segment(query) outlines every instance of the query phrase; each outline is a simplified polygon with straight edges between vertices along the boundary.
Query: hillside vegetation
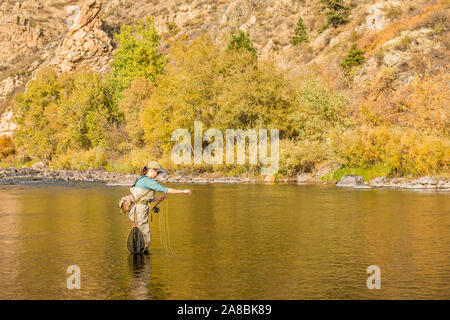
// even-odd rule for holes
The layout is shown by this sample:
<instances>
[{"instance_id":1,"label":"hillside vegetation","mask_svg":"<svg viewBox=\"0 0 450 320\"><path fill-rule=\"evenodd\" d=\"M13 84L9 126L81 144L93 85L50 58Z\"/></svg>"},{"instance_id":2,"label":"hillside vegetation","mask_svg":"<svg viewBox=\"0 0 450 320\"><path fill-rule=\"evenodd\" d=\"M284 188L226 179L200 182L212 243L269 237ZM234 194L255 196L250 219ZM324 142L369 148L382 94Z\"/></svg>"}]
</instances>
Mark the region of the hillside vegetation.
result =
<instances>
[{"instance_id":1,"label":"hillside vegetation","mask_svg":"<svg viewBox=\"0 0 450 320\"><path fill-rule=\"evenodd\" d=\"M137 172L148 159L159 158L165 167L176 170L169 157L173 144L170 140L171 133L178 128L193 130L194 120L202 120L204 129L211 128L276 128L280 130L280 175L293 176L302 172L318 172L324 167L334 168L324 178L337 179L345 173L360 173L367 179L385 175L398 176L449 175L450 169L448 43L448 1L406 2L408 7L395 2L373 8L383 12L383 26L364 32L368 22L361 21L370 6L348 1L297 1L297 10L286 19L292 22L275 40L275 33L270 30L261 33L257 26L260 20L242 29L228 25L219 33L201 28L210 18L198 14L199 25L177 25L176 14L174 22L161 23L160 12L155 13L155 19L146 18L114 29L114 17L136 9L142 1L137 1L120 12L103 12L112 30L116 30L110 73L101 74L85 69L62 74L44 67L29 84L26 92L16 96L12 105L18 127L14 137L15 149L10 140L3 141L0 156L18 164L44 161L52 168L72 168L80 170L102 167L112 171ZM258 166L215 166L199 165L195 169L230 174L242 173L257 174ZM264 12L251 1L234 1L243 14L248 10L258 17ZM213 3L197 1L185 5L190 13L208 4L214 13ZM294 1L285 1L278 14L284 14ZM269 48L264 44L271 36ZM317 20L311 21L311 11Z\"/></svg>"}]
</instances>

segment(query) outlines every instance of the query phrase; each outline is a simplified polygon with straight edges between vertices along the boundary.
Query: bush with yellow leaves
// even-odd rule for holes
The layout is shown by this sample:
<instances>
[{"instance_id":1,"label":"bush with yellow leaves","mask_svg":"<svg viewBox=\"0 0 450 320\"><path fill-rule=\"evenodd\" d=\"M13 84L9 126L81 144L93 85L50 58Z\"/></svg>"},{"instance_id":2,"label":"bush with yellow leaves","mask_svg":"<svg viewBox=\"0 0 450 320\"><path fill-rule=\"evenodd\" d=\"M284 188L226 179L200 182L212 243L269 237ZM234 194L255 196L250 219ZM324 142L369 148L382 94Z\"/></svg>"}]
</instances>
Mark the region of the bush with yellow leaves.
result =
<instances>
[{"instance_id":1,"label":"bush with yellow leaves","mask_svg":"<svg viewBox=\"0 0 450 320\"><path fill-rule=\"evenodd\" d=\"M11 155L15 154L16 151L14 145L13 141L10 137L6 136L1 136L0 139L0 158L5 158Z\"/></svg>"},{"instance_id":2,"label":"bush with yellow leaves","mask_svg":"<svg viewBox=\"0 0 450 320\"><path fill-rule=\"evenodd\" d=\"M361 126L338 135L332 135L331 142L333 151L338 160L345 166L350 168L354 167L365 168L369 168L375 166L382 166L388 169L389 174L397 176L404 176L411 175L415 176L426 175L447 175L450 168L450 140L446 137L440 137L433 135L428 135L414 129L406 129L382 126L375 127L365 126Z\"/></svg>"}]
</instances>

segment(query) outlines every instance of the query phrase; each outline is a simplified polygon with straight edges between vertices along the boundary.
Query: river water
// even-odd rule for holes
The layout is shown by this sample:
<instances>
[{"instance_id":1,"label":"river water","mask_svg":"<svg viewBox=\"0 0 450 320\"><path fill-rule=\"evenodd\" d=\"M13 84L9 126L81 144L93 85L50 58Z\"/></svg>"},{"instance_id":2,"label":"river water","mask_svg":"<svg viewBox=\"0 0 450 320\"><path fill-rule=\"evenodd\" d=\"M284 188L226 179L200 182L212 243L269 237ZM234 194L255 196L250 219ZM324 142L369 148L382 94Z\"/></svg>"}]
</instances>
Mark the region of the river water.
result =
<instances>
[{"instance_id":1,"label":"river water","mask_svg":"<svg viewBox=\"0 0 450 320\"><path fill-rule=\"evenodd\" d=\"M116 207L119 197L127 194L126 187L110 187L100 184L27 185L0 186L0 299L399 299L450 299L450 194L443 192L418 192L383 189L359 190L339 189L333 186L301 186L289 184L191 184L192 195L171 195L151 223L152 239L149 255L133 256L126 251L125 241L132 224ZM159 224L160 214L167 213L172 255L161 247ZM369 290L366 285L367 266L378 265L381 271L381 289ZM66 280L72 275L66 272L71 264L80 268L81 289L68 290Z\"/></svg>"}]
</instances>

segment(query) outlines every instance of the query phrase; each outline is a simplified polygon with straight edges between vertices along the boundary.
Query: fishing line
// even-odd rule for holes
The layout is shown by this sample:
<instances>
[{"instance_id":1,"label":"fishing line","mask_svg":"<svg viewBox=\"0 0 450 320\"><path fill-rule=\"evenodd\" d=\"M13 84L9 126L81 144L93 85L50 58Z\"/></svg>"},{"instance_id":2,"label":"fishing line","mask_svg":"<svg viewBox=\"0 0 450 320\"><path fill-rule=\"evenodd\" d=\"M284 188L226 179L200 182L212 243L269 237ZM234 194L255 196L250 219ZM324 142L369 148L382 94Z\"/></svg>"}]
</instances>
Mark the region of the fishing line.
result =
<instances>
[{"instance_id":1,"label":"fishing line","mask_svg":"<svg viewBox=\"0 0 450 320\"><path fill-rule=\"evenodd\" d=\"M170 255L174 254L173 253L173 251L171 247L170 238L170 233L168 217L169 212L168 209L168 202L166 202L166 207L164 211L163 212L163 218L164 216L163 222L165 227L164 228L166 240L165 244L166 246L166 253Z\"/></svg>"},{"instance_id":2,"label":"fishing line","mask_svg":"<svg viewBox=\"0 0 450 320\"><path fill-rule=\"evenodd\" d=\"M173 252L170 245L170 240L168 222L168 203L166 200L166 206L165 210L161 211L157 206L164 200L160 200L152 209L152 212L159 213L158 219L159 223L159 227L160 239L161 250L165 253L169 255L171 255Z\"/></svg>"},{"instance_id":3,"label":"fishing line","mask_svg":"<svg viewBox=\"0 0 450 320\"><path fill-rule=\"evenodd\" d=\"M170 233L168 217L169 210L168 209L168 201L166 201L166 208L159 215L158 219L159 223L160 243L162 252L168 255L173 255L173 252L170 241ZM191 164L177 180L173 183L177 183L192 169L195 164L193 161ZM164 200L160 200L152 207L152 212L159 213L160 211L158 205ZM171 177L169 176L163 180L158 183L162 183L168 180ZM182 185L187 183L185 181Z\"/></svg>"},{"instance_id":4,"label":"fishing line","mask_svg":"<svg viewBox=\"0 0 450 320\"><path fill-rule=\"evenodd\" d=\"M173 255L173 251L171 246L170 237L170 232L168 214L169 214L168 201L166 201L166 207L159 216L160 233L161 249L162 251L168 255ZM185 171L174 183L178 183L186 174L188 172L191 170L194 164L190 164L192 165L187 169ZM186 182L185 182L180 185L186 184ZM181 188L181 185L180 187L177 188ZM155 206L156 207L159 203Z\"/></svg>"},{"instance_id":5,"label":"fishing line","mask_svg":"<svg viewBox=\"0 0 450 320\"><path fill-rule=\"evenodd\" d=\"M161 215L158 219L159 221L159 226L160 240L161 250L162 252L166 252L165 249L165 244L164 237L162 229L162 225L160 219L161 219Z\"/></svg>"},{"instance_id":6,"label":"fishing line","mask_svg":"<svg viewBox=\"0 0 450 320\"><path fill-rule=\"evenodd\" d=\"M160 234L160 238L161 250L165 253L169 255L173 255L173 251L170 242L170 231L168 221L168 202L166 202L166 206L165 210L163 210L159 216L159 222L160 230L159 228Z\"/></svg>"},{"instance_id":7,"label":"fishing line","mask_svg":"<svg viewBox=\"0 0 450 320\"><path fill-rule=\"evenodd\" d=\"M158 217L159 226L160 234L160 240L161 248L162 252L166 253L166 242L163 223L162 222L162 212Z\"/></svg>"}]
</instances>

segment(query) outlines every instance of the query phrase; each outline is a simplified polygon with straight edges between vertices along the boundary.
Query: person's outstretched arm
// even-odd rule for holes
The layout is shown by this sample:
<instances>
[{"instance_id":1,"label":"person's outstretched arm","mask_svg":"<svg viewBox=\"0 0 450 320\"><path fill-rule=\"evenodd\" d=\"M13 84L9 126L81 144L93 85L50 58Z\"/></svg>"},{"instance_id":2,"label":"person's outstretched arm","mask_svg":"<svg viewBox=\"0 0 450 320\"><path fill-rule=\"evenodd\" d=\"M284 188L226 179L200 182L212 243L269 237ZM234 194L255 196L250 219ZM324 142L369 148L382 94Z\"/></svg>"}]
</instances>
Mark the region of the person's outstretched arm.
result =
<instances>
[{"instance_id":1,"label":"person's outstretched arm","mask_svg":"<svg viewBox=\"0 0 450 320\"><path fill-rule=\"evenodd\" d=\"M152 179L146 179L145 184L146 188L154 190L156 192L161 192L165 194L191 194L191 190L187 189L181 190L168 188L163 186L156 181Z\"/></svg>"},{"instance_id":2,"label":"person's outstretched arm","mask_svg":"<svg viewBox=\"0 0 450 320\"><path fill-rule=\"evenodd\" d=\"M192 193L191 190L187 189L181 190L168 188L167 193L170 194L190 194Z\"/></svg>"}]
</instances>

